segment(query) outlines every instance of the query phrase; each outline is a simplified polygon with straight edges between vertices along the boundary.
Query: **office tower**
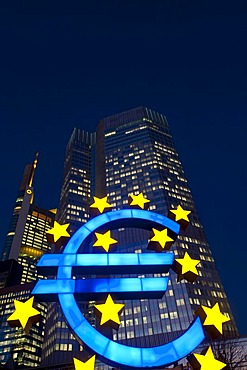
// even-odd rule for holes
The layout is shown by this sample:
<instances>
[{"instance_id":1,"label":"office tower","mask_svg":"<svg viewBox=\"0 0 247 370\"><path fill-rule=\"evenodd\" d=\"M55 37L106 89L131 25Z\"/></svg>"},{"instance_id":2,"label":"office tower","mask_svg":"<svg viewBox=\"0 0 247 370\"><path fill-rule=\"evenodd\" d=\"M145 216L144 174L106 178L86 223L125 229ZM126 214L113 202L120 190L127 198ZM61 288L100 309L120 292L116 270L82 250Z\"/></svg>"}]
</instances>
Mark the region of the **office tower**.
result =
<instances>
[{"instance_id":1,"label":"office tower","mask_svg":"<svg viewBox=\"0 0 247 370\"><path fill-rule=\"evenodd\" d=\"M21 183L15 204L10 225L2 255L2 260L14 259L22 265L23 270L21 283L24 283L34 281L41 276L37 274L36 265L37 262L43 253L48 253L51 249L51 245L47 242L46 233L52 226L54 222L55 215L53 210L45 210L33 204L34 196L33 182L35 170L37 165L38 156L37 153L33 164L29 164L25 167Z\"/></svg>"},{"instance_id":2,"label":"office tower","mask_svg":"<svg viewBox=\"0 0 247 370\"><path fill-rule=\"evenodd\" d=\"M142 192L151 200L149 210L166 215L169 209L179 206L192 211L190 224L185 232L181 232L172 248L176 257L182 257L185 251L189 252L192 258L201 259L200 276L193 285L185 281L177 282L177 275L171 271L168 290L162 299L124 301L125 309L121 317L122 322L118 331L113 332L113 339L125 344L140 346L154 346L173 340L188 328L193 319L193 313L200 304L209 306L219 301L222 312L230 316L232 320L224 325L226 334L235 335L237 331L224 290L215 267L214 261L195 207L191 193L168 126L165 116L143 107L139 107L104 119L97 126L97 141L94 147L95 136L78 129L74 129L66 150L64 177L60 201L60 215L59 219L61 223L71 222L71 234L89 219L89 207L93 196L108 196L108 200L113 206L113 210L128 207L128 194ZM49 307L42 364L47 365L72 361L72 357L81 357L79 351L83 349L75 340L67 327L58 304L53 302ZM118 240L116 253L129 252L146 253L150 233L139 229L120 229L112 232L112 237ZM81 309L93 323L92 304L86 305Z\"/></svg>"},{"instance_id":3,"label":"office tower","mask_svg":"<svg viewBox=\"0 0 247 370\"><path fill-rule=\"evenodd\" d=\"M46 304L42 303L37 303L37 308L41 314L41 319L37 324L32 326L32 327L28 335L22 328L13 328L9 326L7 319L14 311L14 300L25 301L30 298L34 283L26 283L7 287L0 289L0 304L1 308L0 323L0 364L3 365L12 359L17 366L32 367L38 366L41 361L41 356L43 341L44 329L46 314Z\"/></svg>"},{"instance_id":4,"label":"office tower","mask_svg":"<svg viewBox=\"0 0 247 370\"><path fill-rule=\"evenodd\" d=\"M23 231L30 205L33 201L33 182L34 174L37 164L38 156L38 152L33 164L27 164L24 170L21 183L18 194L16 200L10 225L3 251L2 256L2 260L4 260L12 258L17 259L19 252L20 246L19 241L23 233Z\"/></svg>"},{"instance_id":5,"label":"office tower","mask_svg":"<svg viewBox=\"0 0 247 370\"><path fill-rule=\"evenodd\" d=\"M0 334L0 363L3 364L7 362L12 355L14 361L19 365L28 366L37 366L41 360L41 352L43 341L44 328L46 312L46 304L38 303L38 308L41 313L41 321L33 326L29 334L25 334L22 328L11 328L6 320L14 310L14 299L24 301L31 297L30 296L34 281L44 276L37 273L36 264L43 253L48 253L51 249L51 245L47 244L46 233L53 225L55 216L54 212L43 209L33 204L34 194L33 184L34 174L37 163L37 155L34 163L26 166L24 172L14 209L9 230L7 236L6 242L4 246L1 265L3 270L1 277L0 301L1 307ZM4 269L6 264L12 268L5 280ZM17 278L16 285L9 283ZM11 266L17 265L15 269Z\"/></svg>"},{"instance_id":6,"label":"office tower","mask_svg":"<svg viewBox=\"0 0 247 370\"><path fill-rule=\"evenodd\" d=\"M51 245L48 244L46 237L46 233L53 225L55 216L54 211L45 210L33 204L34 196L33 182L35 170L37 165L38 156L37 154L33 164L29 164L25 167L21 183L15 204L10 225L2 255L2 260L13 259L17 260L23 266L22 283L33 281L37 279L38 275L35 267L37 262L43 253L48 253L51 249Z\"/></svg>"},{"instance_id":7,"label":"office tower","mask_svg":"<svg viewBox=\"0 0 247 370\"><path fill-rule=\"evenodd\" d=\"M59 221L61 224L70 223L70 231L71 235L84 223L88 221L89 215L89 208L91 193L91 188L94 184L92 162L94 155L95 133L90 133L75 128L68 143L66 150L64 166L64 173L63 182L60 199L59 214ZM81 356L82 347L73 336L67 327L58 303L54 302L49 305L45 335L44 346L42 356L42 365L51 365L55 363L62 363L71 361L74 356ZM87 317L91 315L88 302L84 302L79 305Z\"/></svg>"},{"instance_id":8,"label":"office tower","mask_svg":"<svg viewBox=\"0 0 247 370\"><path fill-rule=\"evenodd\" d=\"M233 317L208 244L179 158L165 116L144 107L139 107L104 119L99 124L97 128L96 163L96 196L103 196L108 195L108 201L113 205L114 209L120 209L127 206L129 194L143 192L150 201L149 210L166 215L170 209L176 208L179 204L185 209L192 211L190 217L191 222L185 232L181 232L172 248L176 258L182 257L187 250L192 257L201 261L199 269L199 278L192 284L185 281L177 282L177 275L171 271L168 289L162 300L143 300L124 301L125 309L122 315L120 328L112 334L114 339L122 343L137 346L153 346L163 344L178 337L187 328L193 320L193 314L200 304L210 306L218 301L222 312L230 317L231 321L225 324L225 335L235 336L237 331ZM146 253L150 233L139 229L120 229L112 232L112 237L118 241L116 252L121 253L127 252Z\"/></svg>"},{"instance_id":9,"label":"office tower","mask_svg":"<svg viewBox=\"0 0 247 370\"><path fill-rule=\"evenodd\" d=\"M83 223L87 222L89 215L88 211L91 193L91 189L93 181L92 159L94 151L95 137L95 133L91 133L75 128L72 133L71 137L67 146L65 158L63 182L60 199L59 214L59 219L61 223L70 223L70 232L73 234Z\"/></svg>"}]
</instances>

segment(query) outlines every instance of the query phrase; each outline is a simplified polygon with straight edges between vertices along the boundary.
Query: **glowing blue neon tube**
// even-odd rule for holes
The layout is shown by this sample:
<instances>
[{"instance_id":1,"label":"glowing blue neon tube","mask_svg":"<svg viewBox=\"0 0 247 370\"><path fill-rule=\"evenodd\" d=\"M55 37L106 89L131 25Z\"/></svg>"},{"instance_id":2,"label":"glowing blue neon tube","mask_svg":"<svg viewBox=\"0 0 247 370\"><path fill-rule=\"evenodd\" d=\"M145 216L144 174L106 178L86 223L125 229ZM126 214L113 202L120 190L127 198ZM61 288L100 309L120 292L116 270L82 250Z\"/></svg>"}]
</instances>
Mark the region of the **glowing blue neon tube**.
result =
<instances>
[{"instance_id":1,"label":"glowing blue neon tube","mask_svg":"<svg viewBox=\"0 0 247 370\"><path fill-rule=\"evenodd\" d=\"M129 273L164 273L168 272L174 261L174 253L143 253L137 254L137 253L95 254L74 254L50 254L43 255L37 265L44 274L44 270L47 274L55 273L57 267L63 267L70 266L74 267L79 274L102 274L106 273L111 274L115 274L126 273L126 267Z\"/></svg>"},{"instance_id":2,"label":"glowing blue neon tube","mask_svg":"<svg viewBox=\"0 0 247 370\"><path fill-rule=\"evenodd\" d=\"M168 278L164 277L165 278L133 278L89 279L77 280L71 279L39 280L31 293L40 296L45 295L54 301L54 294L77 294L82 299L97 299L108 294L113 294L115 299L162 298L167 288L168 282Z\"/></svg>"}]
</instances>

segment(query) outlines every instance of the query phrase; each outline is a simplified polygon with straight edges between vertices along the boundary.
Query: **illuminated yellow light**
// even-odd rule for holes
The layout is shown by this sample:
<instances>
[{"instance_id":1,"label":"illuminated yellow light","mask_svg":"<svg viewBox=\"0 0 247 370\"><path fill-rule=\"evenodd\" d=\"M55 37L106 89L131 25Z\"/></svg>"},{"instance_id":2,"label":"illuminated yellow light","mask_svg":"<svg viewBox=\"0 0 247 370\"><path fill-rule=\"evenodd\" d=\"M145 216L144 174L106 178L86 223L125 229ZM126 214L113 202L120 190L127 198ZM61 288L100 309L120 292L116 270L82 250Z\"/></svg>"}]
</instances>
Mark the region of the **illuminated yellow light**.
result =
<instances>
[{"instance_id":1,"label":"illuminated yellow light","mask_svg":"<svg viewBox=\"0 0 247 370\"><path fill-rule=\"evenodd\" d=\"M94 202L91 206L90 204L90 208L94 208L98 210L101 214L106 209L112 208L112 205L107 202L107 197L100 198L96 197L92 197L94 198Z\"/></svg>"},{"instance_id":2,"label":"illuminated yellow light","mask_svg":"<svg viewBox=\"0 0 247 370\"><path fill-rule=\"evenodd\" d=\"M112 238L111 237L110 231L108 231L104 234L102 234L95 232L95 236L97 237L97 241L93 244L93 246L98 247L100 246L101 247L107 252L109 251L110 245L117 243L117 240L116 240Z\"/></svg>"},{"instance_id":3,"label":"illuminated yellow light","mask_svg":"<svg viewBox=\"0 0 247 370\"><path fill-rule=\"evenodd\" d=\"M93 306L96 308L96 313L97 311L101 313L101 316L100 325L104 325L104 324L109 322L110 325L114 327L118 327L120 324L120 320L119 316L121 313L125 305L123 304L115 304L110 294L109 293L105 303L103 304L98 304Z\"/></svg>"},{"instance_id":4,"label":"illuminated yellow light","mask_svg":"<svg viewBox=\"0 0 247 370\"><path fill-rule=\"evenodd\" d=\"M153 249L158 251L163 250L168 250L174 241L171 237L168 236L168 230L166 227L165 229L160 231L156 229L153 228L152 231L151 239L149 241L148 249Z\"/></svg>"},{"instance_id":5,"label":"illuminated yellow light","mask_svg":"<svg viewBox=\"0 0 247 370\"><path fill-rule=\"evenodd\" d=\"M178 204L177 210L171 210L170 212L174 214L175 216L175 221L178 221L182 219L189 222L188 215L192 212L190 211L185 210L179 205Z\"/></svg>"},{"instance_id":6,"label":"illuminated yellow light","mask_svg":"<svg viewBox=\"0 0 247 370\"><path fill-rule=\"evenodd\" d=\"M31 297L30 299L25 302L17 301L19 300L14 300L14 303L15 309L14 313L9 316L7 320L10 326L13 327L17 327L21 326L28 335L32 325L40 320L40 312L36 309L33 306L34 297Z\"/></svg>"},{"instance_id":7,"label":"illuminated yellow light","mask_svg":"<svg viewBox=\"0 0 247 370\"><path fill-rule=\"evenodd\" d=\"M192 359L190 362L193 368L193 369L208 370L219 370L223 369L226 365L226 364L222 362L215 359L211 346L209 346L205 354L194 354L192 355Z\"/></svg>"},{"instance_id":8,"label":"illuminated yellow light","mask_svg":"<svg viewBox=\"0 0 247 370\"><path fill-rule=\"evenodd\" d=\"M221 313L218 302L212 308L201 305L199 308L196 312L197 315L200 316L202 322L213 339L215 339L220 336L223 332L223 323L230 321L230 318L229 318L222 313Z\"/></svg>"},{"instance_id":9,"label":"illuminated yellow light","mask_svg":"<svg viewBox=\"0 0 247 370\"><path fill-rule=\"evenodd\" d=\"M27 246L21 246L20 253L21 254L26 254L30 256L39 257L41 257L45 252L35 248Z\"/></svg>"},{"instance_id":10,"label":"illuminated yellow light","mask_svg":"<svg viewBox=\"0 0 247 370\"><path fill-rule=\"evenodd\" d=\"M105 136L106 137L113 135L117 134L116 133L116 131L111 131L113 132L106 133Z\"/></svg>"},{"instance_id":11,"label":"illuminated yellow light","mask_svg":"<svg viewBox=\"0 0 247 370\"><path fill-rule=\"evenodd\" d=\"M66 238L70 237L70 235L67 230L70 225L69 223L62 225L55 221L54 222L54 227L48 231L46 232L47 236L48 242L55 243L61 238Z\"/></svg>"},{"instance_id":12,"label":"illuminated yellow light","mask_svg":"<svg viewBox=\"0 0 247 370\"><path fill-rule=\"evenodd\" d=\"M185 230L189 222L190 222L188 216L191 212L182 208L179 204L176 210L170 210L168 216L180 224L182 230ZM182 198L172 194L170 195L176 198Z\"/></svg>"},{"instance_id":13,"label":"illuminated yellow light","mask_svg":"<svg viewBox=\"0 0 247 370\"><path fill-rule=\"evenodd\" d=\"M51 209L48 211L54 214L58 213L57 212L57 209L55 208L53 209Z\"/></svg>"},{"instance_id":14,"label":"illuminated yellow light","mask_svg":"<svg viewBox=\"0 0 247 370\"><path fill-rule=\"evenodd\" d=\"M129 205L132 206L137 206L139 208L143 209L147 209L148 205L149 202L150 204L150 200L144 197L143 193L142 192L137 195L131 194L129 196Z\"/></svg>"},{"instance_id":15,"label":"illuminated yellow light","mask_svg":"<svg viewBox=\"0 0 247 370\"><path fill-rule=\"evenodd\" d=\"M95 360L96 356L94 354L88 361L84 362L81 361L73 357L74 363L75 370L94 370L95 364Z\"/></svg>"},{"instance_id":16,"label":"illuminated yellow light","mask_svg":"<svg viewBox=\"0 0 247 370\"><path fill-rule=\"evenodd\" d=\"M179 280L185 279L190 282L194 282L198 275L199 275L198 271L196 267L200 262L200 260L194 259L191 258L189 254L186 251L185 254L183 258L175 259L173 267L172 267L175 272L179 275Z\"/></svg>"}]
</instances>

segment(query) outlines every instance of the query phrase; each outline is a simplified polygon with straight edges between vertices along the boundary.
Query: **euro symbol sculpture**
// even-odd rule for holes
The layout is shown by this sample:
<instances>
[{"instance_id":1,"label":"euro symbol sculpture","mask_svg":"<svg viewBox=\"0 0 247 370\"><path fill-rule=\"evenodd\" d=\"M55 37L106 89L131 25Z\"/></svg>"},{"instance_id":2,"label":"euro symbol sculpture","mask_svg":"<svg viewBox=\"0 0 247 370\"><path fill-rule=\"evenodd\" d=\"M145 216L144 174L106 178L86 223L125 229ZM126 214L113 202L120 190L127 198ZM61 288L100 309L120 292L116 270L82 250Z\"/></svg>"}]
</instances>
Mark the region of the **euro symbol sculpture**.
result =
<instances>
[{"instance_id":1,"label":"euro symbol sculpture","mask_svg":"<svg viewBox=\"0 0 247 370\"><path fill-rule=\"evenodd\" d=\"M176 236L180 230L180 224L162 215L149 211L134 209L125 209L104 213L92 219L82 226L72 237L67 244L62 254L51 254L43 255L38 264L39 268L43 268L45 273L50 274L57 268L57 276L55 280L39 280L33 290L33 294L47 301L54 301L54 295L57 295L63 312L69 326L76 337L97 354L99 359L115 367L136 369L164 367L174 363L188 355L203 341L205 337L199 316L179 338L161 346L142 348L123 345L106 337L90 325L78 307L76 299L84 300L99 299L102 295L113 294L116 299L161 298L166 292L169 277L151 278L112 278L108 279L102 278L91 278L79 280L72 279L73 274L80 272L80 275L114 274L157 273L167 273L174 262L174 253L157 253L138 254L134 253L86 254L77 254L81 244L94 232L103 227L107 227L112 230L121 227L137 227L149 230L155 227L159 229L166 228Z\"/></svg>"}]
</instances>

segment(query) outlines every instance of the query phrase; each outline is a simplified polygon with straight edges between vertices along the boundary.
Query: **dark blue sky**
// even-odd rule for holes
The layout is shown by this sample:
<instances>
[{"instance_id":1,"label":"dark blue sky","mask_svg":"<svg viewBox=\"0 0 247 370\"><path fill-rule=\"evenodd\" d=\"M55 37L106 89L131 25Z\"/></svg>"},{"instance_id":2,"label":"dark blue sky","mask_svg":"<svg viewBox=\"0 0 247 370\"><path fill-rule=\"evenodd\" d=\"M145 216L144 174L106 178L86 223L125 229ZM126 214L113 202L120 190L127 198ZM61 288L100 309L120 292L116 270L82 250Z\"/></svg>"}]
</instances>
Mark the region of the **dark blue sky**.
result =
<instances>
[{"instance_id":1,"label":"dark blue sky","mask_svg":"<svg viewBox=\"0 0 247 370\"><path fill-rule=\"evenodd\" d=\"M247 36L247 1L164 0L86 1L2 1L0 5L0 93L1 171L0 194L1 224L0 241L3 245L24 165L33 160L36 151L41 152L35 181L36 203L43 207L52 208L57 206L62 178L64 154L66 144L74 125L90 131L94 129L99 119L140 105L145 105L167 116L201 218L241 334L247 334L247 322L245 318L247 306L246 288L247 278L247 248L245 240L246 218L246 168L247 76L246 72L247 60L246 42Z\"/></svg>"}]
</instances>

